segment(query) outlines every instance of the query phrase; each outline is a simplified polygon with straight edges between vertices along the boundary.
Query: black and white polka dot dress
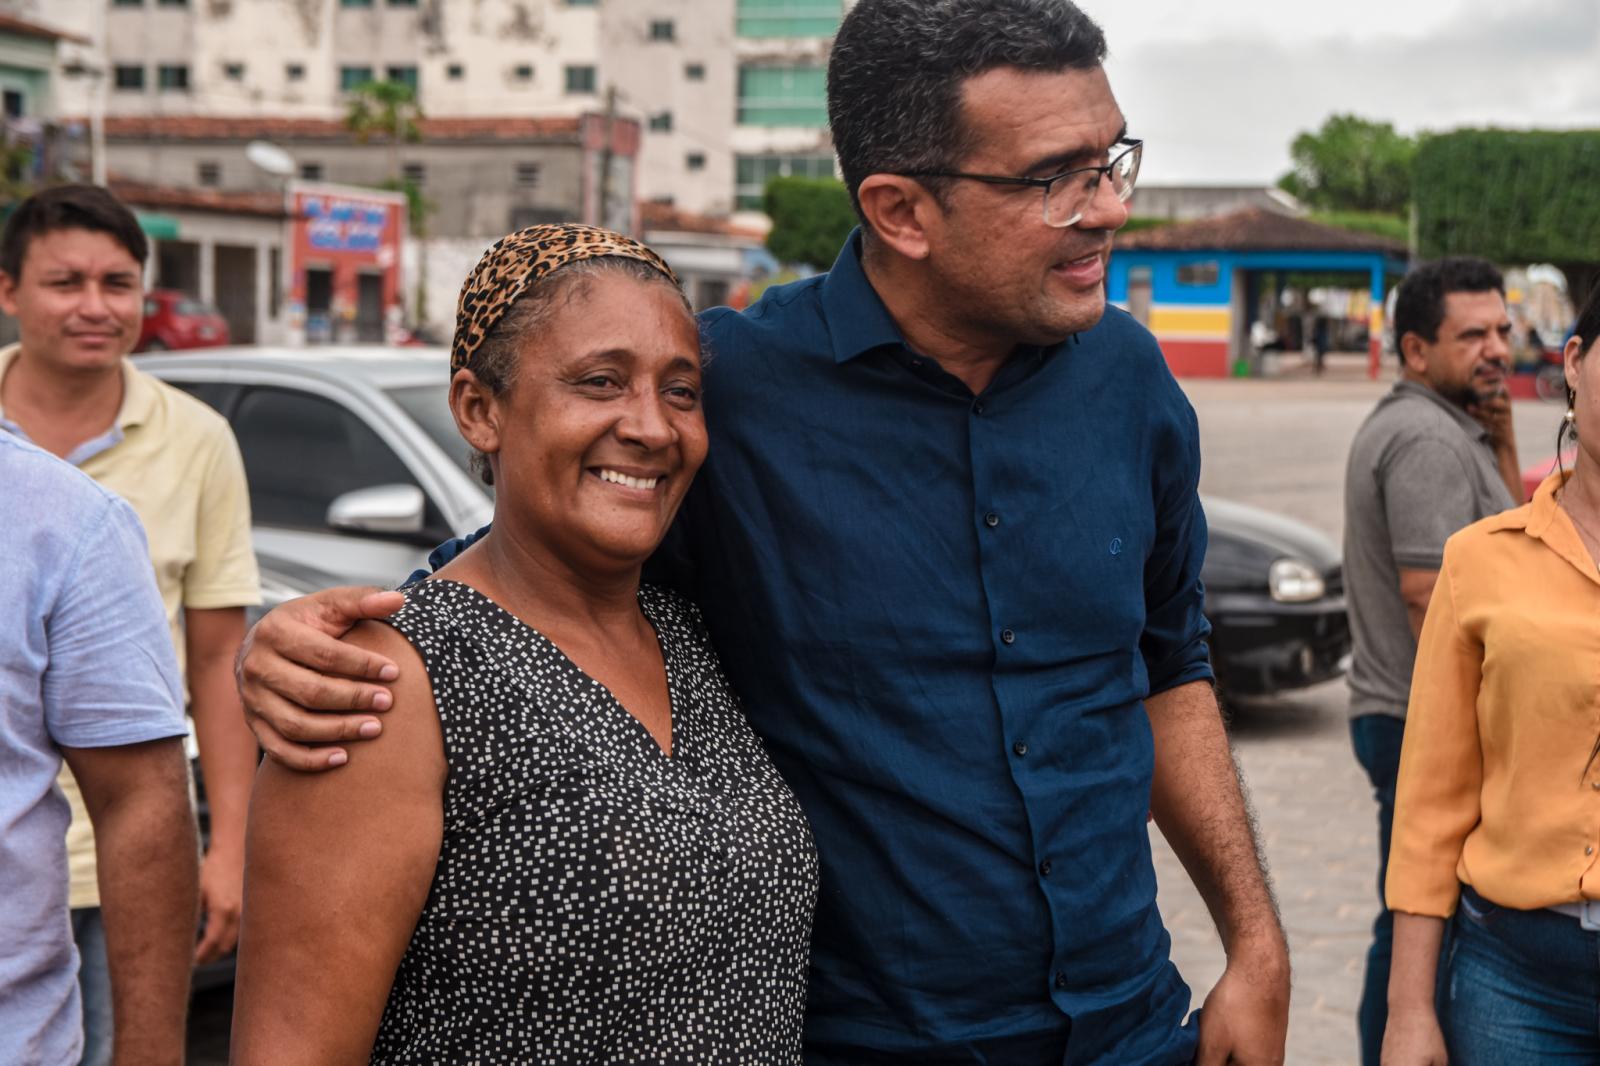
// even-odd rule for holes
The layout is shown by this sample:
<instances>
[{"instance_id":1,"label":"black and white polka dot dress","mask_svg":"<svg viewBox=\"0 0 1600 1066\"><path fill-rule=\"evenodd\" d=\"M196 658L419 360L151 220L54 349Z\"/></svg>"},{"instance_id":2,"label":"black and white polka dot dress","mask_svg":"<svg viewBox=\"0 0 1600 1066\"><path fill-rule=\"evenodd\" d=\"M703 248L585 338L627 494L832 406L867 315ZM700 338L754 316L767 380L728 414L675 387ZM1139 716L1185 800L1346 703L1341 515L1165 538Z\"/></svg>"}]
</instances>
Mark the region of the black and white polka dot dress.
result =
<instances>
[{"instance_id":1,"label":"black and white polka dot dress","mask_svg":"<svg viewBox=\"0 0 1600 1066\"><path fill-rule=\"evenodd\" d=\"M374 1063L798 1063L818 866L806 818L749 727L722 673L696 609L671 592L645 586L638 597L662 644L672 708L673 755L665 756L642 724L544 637L465 584L432 579L407 590L406 605L390 621L419 651L431 679L448 762L442 848L428 900L396 976L374 1047Z\"/></svg>"}]
</instances>

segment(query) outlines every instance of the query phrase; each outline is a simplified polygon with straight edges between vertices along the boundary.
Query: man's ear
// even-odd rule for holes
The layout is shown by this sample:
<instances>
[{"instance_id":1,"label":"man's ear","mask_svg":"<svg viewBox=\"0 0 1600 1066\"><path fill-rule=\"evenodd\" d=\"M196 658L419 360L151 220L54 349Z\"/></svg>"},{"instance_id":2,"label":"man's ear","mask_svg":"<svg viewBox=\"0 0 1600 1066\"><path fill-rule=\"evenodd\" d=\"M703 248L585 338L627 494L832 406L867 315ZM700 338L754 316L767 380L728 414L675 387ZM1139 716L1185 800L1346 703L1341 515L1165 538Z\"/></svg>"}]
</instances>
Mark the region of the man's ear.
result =
<instances>
[{"instance_id":1,"label":"man's ear","mask_svg":"<svg viewBox=\"0 0 1600 1066\"><path fill-rule=\"evenodd\" d=\"M874 236L899 255L915 260L927 259L930 251L929 230L942 220L943 209L927 188L918 179L889 174L873 174L862 180L857 193L862 213Z\"/></svg>"},{"instance_id":2,"label":"man's ear","mask_svg":"<svg viewBox=\"0 0 1600 1066\"><path fill-rule=\"evenodd\" d=\"M1419 335L1412 331L1407 331L1399 340L1400 350L1405 367L1413 373L1422 374L1427 371L1427 362L1425 350L1427 342Z\"/></svg>"},{"instance_id":3,"label":"man's ear","mask_svg":"<svg viewBox=\"0 0 1600 1066\"><path fill-rule=\"evenodd\" d=\"M449 405L459 432L470 446L486 455L492 455L498 452L500 445L500 427L501 407L493 392L471 370L463 369L456 372L451 381L448 396Z\"/></svg>"},{"instance_id":4,"label":"man's ear","mask_svg":"<svg viewBox=\"0 0 1600 1066\"><path fill-rule=\"evenodd\" d=\"M12 317L16 317L17 307L15 296L17 285L17 279L5 271L0 271L0 310Z\"/></svg>"}]
</instances>

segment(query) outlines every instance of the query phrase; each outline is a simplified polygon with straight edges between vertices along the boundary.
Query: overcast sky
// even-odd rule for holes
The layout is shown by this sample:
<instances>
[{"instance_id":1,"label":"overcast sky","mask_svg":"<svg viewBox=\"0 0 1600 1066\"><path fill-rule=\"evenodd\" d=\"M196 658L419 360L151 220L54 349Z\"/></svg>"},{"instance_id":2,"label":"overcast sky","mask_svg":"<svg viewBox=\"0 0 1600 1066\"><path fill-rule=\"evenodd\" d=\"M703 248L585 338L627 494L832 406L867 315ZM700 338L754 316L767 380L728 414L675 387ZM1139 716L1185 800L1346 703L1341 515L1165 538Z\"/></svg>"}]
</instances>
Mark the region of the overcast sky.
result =
<instances>
[{"instance_id":1,"label":"overcast sky","mask_svg":"<svg viewBox=\"0 0 1600 1066\"><path fill-rule=\"evenodd\" d=\"M1289 167L1288 145L1298 131L1315 128L1332 112L1348 112L1392 122L1404 132L1490 125L1523 128L1600 127L1600 0L1220 0L1078 0L1106 29L1111 52L1108 73L1133 135L1147 139L1142 180L1153 183L1271 182Z\"/></svg>"}]
</instances>

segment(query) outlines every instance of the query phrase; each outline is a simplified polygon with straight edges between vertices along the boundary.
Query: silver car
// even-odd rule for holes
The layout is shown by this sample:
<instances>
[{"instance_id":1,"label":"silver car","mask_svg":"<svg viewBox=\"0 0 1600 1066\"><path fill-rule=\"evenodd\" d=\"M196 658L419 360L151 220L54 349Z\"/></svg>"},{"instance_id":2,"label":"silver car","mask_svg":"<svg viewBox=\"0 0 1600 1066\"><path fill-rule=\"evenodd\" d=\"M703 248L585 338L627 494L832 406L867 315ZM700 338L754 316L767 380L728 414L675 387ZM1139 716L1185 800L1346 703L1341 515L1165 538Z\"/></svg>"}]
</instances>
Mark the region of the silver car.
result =
<instances>
[{"instance_id":1,"label":"silver car","mask_svg":"<svg viewBox=\"0 0 1600 1066\"><path fill-rule=\"evenodd\" d=\"M459 436L445 401L450 377L448 353L442 348L357 347L294 349L266 347L240 347L138 357L136 366L208 403L227 418L239 443L249 484L255 550L261 569L266 607L319 588L355 583L392 587L424 562L432 546L487 525L493 511L490 491L467 467L468 447Z\"/></svg>"}]
</instances>

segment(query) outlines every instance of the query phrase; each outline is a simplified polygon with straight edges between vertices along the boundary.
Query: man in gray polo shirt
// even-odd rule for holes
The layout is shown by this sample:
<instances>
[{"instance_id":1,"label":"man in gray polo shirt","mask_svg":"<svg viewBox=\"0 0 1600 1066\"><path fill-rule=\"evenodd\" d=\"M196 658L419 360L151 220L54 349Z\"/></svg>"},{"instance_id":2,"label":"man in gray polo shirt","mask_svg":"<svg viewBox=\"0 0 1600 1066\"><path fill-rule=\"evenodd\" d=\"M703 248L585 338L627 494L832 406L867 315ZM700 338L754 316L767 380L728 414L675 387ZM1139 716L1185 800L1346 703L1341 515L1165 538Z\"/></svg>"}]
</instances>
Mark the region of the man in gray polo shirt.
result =
<instances>
[{"instance_id":1,"label":"man in gray polo shirt","mask_svg":"<svg viewBox=\"0 0 1600 1066\"><path fill-rule=\"evenodd\" d=\"M1466 525L1516 505L1520 496L1520 477L1505 378L1509 370L1509 322L1500 272L1482 259L1450 258L1420 266L1403 280L1397 293L1393 327L1402 376L1364 422L1353 441L1346 470L1344 566L1355 651L1349 676L1352 738L1356 754L1371 779L1379 804L1379 906L1388 857L1399 756L1417 641L1448 537ZM1374 926L1359 1017L1363 1064L1378 1066L1385 1016L1393 916L1383 907Z\"/></svg>"}]
</instances>

